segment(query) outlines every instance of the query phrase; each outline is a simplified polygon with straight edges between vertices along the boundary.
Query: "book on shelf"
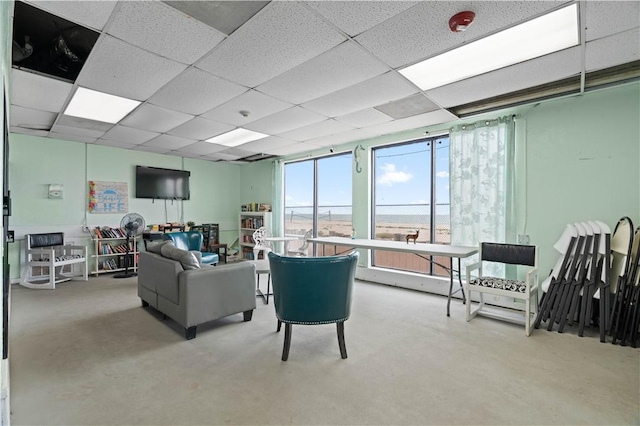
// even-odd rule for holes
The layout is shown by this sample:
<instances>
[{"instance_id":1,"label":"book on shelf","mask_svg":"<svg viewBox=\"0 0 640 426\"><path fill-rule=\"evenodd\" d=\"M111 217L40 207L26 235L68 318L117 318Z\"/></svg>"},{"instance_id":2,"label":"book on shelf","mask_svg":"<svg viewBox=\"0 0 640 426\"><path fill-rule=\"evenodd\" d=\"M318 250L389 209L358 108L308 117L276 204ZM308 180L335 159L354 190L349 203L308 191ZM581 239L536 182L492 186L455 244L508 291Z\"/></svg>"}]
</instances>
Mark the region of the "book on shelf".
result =
<instances>
[{"instance_id":1,"label":"book on shelf","mask_svg":"<svg viewBox=\"0 0 640 426\"><path fill-rule=\"evenodd\" d=\"M241 205L241 212L270 212L271 210L271 205L266 203L247 203L249 204L245 204Z\"/></svg>"},{"instance_id":2,"label":"book on shelf","mask_svg":"<svg viewBox=\"0 0 640 426\"><path fill-rule=\"evenodd\" d=\"M121 228L113 228L105 226L101 228L99 227L95 227L93 232L96 239L103 239L113 238L111 239L127 238L125 230Z\"/></svg>"},{"instance_id":3,"label":"book on shelf","mask_svg":"<svg viewBox=\"0 0 640 426\"><path fill-rule=\"evenodd\" d=\"M242 219L241 224L242 228L255 229L257 229L263 226L264 222L262 218L246 218Z\"/></svg>"}]
</instances>

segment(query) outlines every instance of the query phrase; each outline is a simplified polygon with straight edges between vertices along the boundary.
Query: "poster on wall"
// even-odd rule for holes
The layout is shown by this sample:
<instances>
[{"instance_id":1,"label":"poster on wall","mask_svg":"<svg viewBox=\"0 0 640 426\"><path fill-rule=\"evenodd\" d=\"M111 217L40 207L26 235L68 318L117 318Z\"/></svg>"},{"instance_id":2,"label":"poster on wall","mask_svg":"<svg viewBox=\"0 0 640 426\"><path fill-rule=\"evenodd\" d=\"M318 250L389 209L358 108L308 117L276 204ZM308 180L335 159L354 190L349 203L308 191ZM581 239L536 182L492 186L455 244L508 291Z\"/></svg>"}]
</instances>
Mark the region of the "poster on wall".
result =
<instances>
[{"instance_id":1,"label":"poster on wall","mask_svg":"<svg viewBox=\"0 0 640 426\"><path fill-rule=\"evenodd\" d=\"M125 182L115 182L89 181L89 212L96 214L103 214L124 213L128 213L128 184Z\"/></svg>"}]
</instances>

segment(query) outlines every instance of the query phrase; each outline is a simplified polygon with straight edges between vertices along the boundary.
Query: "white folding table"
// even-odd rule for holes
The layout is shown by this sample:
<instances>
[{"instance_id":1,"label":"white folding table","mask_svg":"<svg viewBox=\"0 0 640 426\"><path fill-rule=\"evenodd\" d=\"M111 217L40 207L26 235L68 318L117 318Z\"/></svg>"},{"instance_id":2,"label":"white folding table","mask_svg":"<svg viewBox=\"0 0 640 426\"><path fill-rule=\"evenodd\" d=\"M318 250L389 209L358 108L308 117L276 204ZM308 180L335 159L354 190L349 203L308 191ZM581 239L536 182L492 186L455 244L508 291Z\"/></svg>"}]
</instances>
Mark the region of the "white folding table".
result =
<instances>
[{"instance_id":1,"label":"white folding table","mask_svg":"<svg viewBox=\"0 0 640 426\"><path fill-rule=\"evenodd\" d=\"M450 303L452 295L460 291L462 295L463 304L466 300L461 278L461 259L469 257L477 253L478 247L445 245L443 244L409 243L394 241L366 239L353 239L341 237L318 237L307 240L318 245L323 245L323 255L325 245L342 246L353 248L380 250L412 253L435 264L444 268L449 271L450 279L450 285L448 294L447 309L447 316L450 316ZM437 256L449 258L449 266L439 264L426 256ZM453 281L454 270L458 273L459 289L453 292ZM453 260L455 257L458 261L458 267L457 272L453 267Z\"/></svg>"}]
</instances>

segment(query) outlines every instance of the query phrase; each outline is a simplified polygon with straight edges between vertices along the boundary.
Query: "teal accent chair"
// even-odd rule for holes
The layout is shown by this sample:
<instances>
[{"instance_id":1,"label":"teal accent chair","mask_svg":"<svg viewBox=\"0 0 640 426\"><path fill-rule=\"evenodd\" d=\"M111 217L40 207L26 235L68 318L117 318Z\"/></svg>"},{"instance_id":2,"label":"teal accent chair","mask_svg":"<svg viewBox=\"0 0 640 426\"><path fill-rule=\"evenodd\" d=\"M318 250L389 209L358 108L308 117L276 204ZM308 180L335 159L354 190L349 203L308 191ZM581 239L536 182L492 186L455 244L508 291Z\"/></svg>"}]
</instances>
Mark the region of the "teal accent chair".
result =
<instances>
[{"instance_id":1,"label":"teal accent chair","mask_svg":"<svg viewBox=\"0 0 640 426\"><path fill-rule=\"evenodd\" d=\"M195 231L187 231L185 232L171 232L163 234L163 239L172 241L174 245L178 248L189 251L200 251L202 255L202 264L216 264L219 260L218 254L211 252L202 251L203 236L201 232Z\"/></svg>"},{"instance_id":2,"label":"teal accent chair","mask_svg":"<svg viewBox=\"0 0 640 426\"><path fill-rule=\"evenodd\" d=\"M342 359L346 359L347 355L344 337L344 323L350 316L352 292L358 253L354 251L346 255L321 257L285 257L272 252L268 252L273 292L273 297L278 324L276 331L280 332L281 324L285 323L285 337L282 360L287 361L291 342L292 324L312 325L336 323L340 351Z\"/></svg>"}]
</instances>

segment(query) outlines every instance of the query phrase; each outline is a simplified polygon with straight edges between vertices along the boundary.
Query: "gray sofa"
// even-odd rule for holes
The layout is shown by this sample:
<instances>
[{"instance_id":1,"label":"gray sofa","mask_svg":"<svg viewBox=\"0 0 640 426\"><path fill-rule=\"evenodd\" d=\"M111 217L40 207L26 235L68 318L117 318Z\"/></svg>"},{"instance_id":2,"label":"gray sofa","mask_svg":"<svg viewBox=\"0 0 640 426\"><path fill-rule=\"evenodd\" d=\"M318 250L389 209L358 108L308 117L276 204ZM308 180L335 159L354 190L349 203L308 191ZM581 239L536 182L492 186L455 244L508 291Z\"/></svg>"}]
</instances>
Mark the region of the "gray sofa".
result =
<instances>
[{"instance_id":1,"label":"gray sofa","mask_svg":"<svg viewBox=\"0 0 640 426\"><path fill-rule=\"evenodd\" d=\"M187 340L195 338L197 325L234 314L243 312L245 321L251 321L253 311L256 307L255 286L255 266L249 262L241 262L216 266L200 265L197 252L190 252L176 248L168 241L148 243L147 250L140 253L138 268L138 294L141 299L143 308L150 305L184 327Z\"/></svg>"}]
</instances>

